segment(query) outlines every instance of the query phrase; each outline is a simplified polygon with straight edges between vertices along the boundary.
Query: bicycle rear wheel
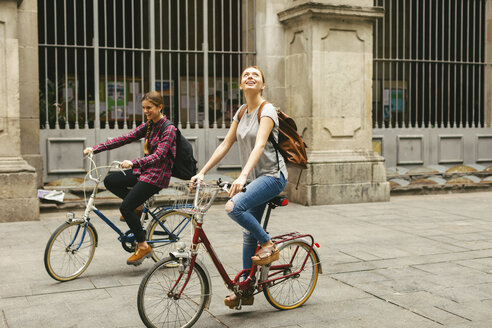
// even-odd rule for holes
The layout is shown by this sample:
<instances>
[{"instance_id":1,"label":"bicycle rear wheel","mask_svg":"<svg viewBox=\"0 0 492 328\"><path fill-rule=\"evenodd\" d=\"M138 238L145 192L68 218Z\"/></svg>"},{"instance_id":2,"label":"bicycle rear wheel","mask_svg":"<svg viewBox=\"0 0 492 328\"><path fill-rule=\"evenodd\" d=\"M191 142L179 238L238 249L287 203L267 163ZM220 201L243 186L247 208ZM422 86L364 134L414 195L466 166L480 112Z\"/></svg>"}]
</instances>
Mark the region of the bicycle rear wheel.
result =
<instances>
[{"instance_id":1,"label":"bicycle rear wheel","mask_svg":"<svg viewBox=\"0 0 492 328\"><path fill-rule=\"evenodd\" d=\"M174 250L173 243L180 241L184 241L189 246L191 242L193 230L192 229L191 215L179 212L173 210L169 210L162 213L158 214L157 219L160 223L155 220L152 220L147 228L147 240L152 247L153 252L152 257L155 262L157 262L162 259L169 256L170 251Z\"/></svg>"},{"instance_id":2,"label":"bicycle rear wheel","mask_svg":"<svg viewBox=\"0 0 492 328\"><path fill-rule=\"evenodd\" d=\"M140 285L137 298L139 314L146 327L190 327L197 321L210 299L210 288L206 274L200 265L195 262L189 280L186 282L190 267L186 262L182 266L175 260L168 257L154 265L145 275ZM182 286L187 283L183 291L181 292Z\"/></svg>"},{"instance_id":3,"label":"bicycle rear wheel","mask_svg":"<svg viewBox=\"0 0 492 328\"><path fill-rule=\"evenodd\" d=\"M75 279L83 273L89 265L94 255L97 242L97 235L94 227L90 223L78 222L66 222L59 227L55 231L51 236L46 246L44 256L44 261L45 267L49 275L54 279L60 281L67 281Z\"/></svg>"},{"instance_id":4,"label":"bicycle rear wheel","mask_svg":"<svg viewBox=\"0 0 492 328\"><path fill-rule=\"evenodd\" d=\"M279 246L279 260L272 263L269 273L268 279L280 278L270 283L265 285L263 291L266 298L271 305L278 309L285 310L297 308L306 302L311 295L316 285L319 272L318 264L319 260L314 252L305 241L294 240ZM293 273L297 273L285 278L278 277L286 276ZM305 260L304 270L300 271Z\"/></svg>"}]
</instances>

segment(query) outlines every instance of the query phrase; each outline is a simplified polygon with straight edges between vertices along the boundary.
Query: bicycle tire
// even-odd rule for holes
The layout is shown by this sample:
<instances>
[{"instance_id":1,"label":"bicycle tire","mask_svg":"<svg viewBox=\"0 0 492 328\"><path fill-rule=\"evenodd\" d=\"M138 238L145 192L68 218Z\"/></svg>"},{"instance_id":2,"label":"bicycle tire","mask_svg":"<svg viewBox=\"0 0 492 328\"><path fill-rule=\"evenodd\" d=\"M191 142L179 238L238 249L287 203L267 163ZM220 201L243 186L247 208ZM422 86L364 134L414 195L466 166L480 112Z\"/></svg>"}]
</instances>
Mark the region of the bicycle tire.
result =
<instances>
[{"instance_id":1,"label":"bicycle tire","mask_svg":"<svg viewBox=\"0 0 492 328\"><path fill-rule=\"evenodd\" d=\"M152 247L152 257L155 262L157 262L162 259L169 256L169 252L174 250L173 244L178 241L184 241L188 247L191 243L193 232L192 228L191 215L173 210L169 210L159 214L156 220L152 220L147 227L147 240ZM158 220L164 224L164 225L171 233L176 235L176 241L171 240L168 234L157 221Z\"/></svg>"},{"instance_id":2,"label":"bicycle tire","mask_svg":"<svg viewBox=\"0 0 492 328\"><path fill-rule=\"evenodd\" d=\"M58 227L51 236L46 246L44 256L44 265L49 275L54 279L62 282L73 280L82 274L87 268L91 262L94 255L97 244L97 233L93 225L88 222L84 232L84 222L66 222ZM71 245L80 246L77 250L72 250Z\"/></svg>"},{"instance_id":3,"label":"bicycle tire","mask_svg":"<svg viewBox=\"0 0 492 328\"><path fill-rule=\"evenodd\" d=\"M271 305L280 310L287 310L296 308L302 305L308 300L315 288L317 282L319 271L318 265L319 261L315 252L310 249L310 245L303 241L293 240L279 246L279 260L272 263L269 274L269 280L280 275L286 275L300 270L307 256L307 259L304 268L299 274L283 279L281 279L265 285L263 291L266 298ZM280 269L275 269L275 267L283 264L291 264L288 268Z\"/></svg>"},{"instance_id":4,"label":"bicycle tire","mask_svg":"<svg viewBox=\"0 0 492 328\"><path fill-rule=\"evenodd\" d=\"M189 266L185 263L183 269L182 280L178 279L180 275L178 260L168 257L155 264L144 276L139 287L137 300L139 315L146 327L190 327L198 320L210 298L210 287L206 274L201 265L195 262L192 272L184 290L180 297L175 296L178 293L173 293L172 288L176 292L180 291L189 272Z\"/></svg>"}]
</instances>

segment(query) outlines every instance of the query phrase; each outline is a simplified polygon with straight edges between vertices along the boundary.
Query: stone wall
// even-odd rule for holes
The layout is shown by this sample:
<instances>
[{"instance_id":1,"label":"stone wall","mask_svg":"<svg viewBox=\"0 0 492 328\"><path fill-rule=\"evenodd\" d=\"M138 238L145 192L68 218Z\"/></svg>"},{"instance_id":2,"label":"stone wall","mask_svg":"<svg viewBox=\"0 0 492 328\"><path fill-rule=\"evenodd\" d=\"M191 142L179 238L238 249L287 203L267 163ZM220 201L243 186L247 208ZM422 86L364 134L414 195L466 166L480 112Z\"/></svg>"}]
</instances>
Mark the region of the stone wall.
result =
<instances>
[{"instance_id":1,"label":"stone wall","mask_svg":"<svg viewBox=\"0 0 492 328\"><path fill-rule=\"evenodd\" d=\"M384 159L372 151L372 58L373 20L383 17L381 9L373 7L372 1L361 0L345 1L326 0L318 2L275 0L257 2L257 63L265 71L267 87L265 93L267 99L279 106L296 120L298 131L308 145L309 168L299 176L299 171L293 168L289 169L289 182L286 189L291 200L307 205L377 201L387 201L389 197L389 185L386 179Z\"/></svg>"},{"instance_id":2,"label":"stone wall","mask_svg":"<svg viewBox=\"0 0 492 328\"><path fill-rule=\"evenodd\" d=\"M21 105L28 107L24 101L35 101L33 107L37 110L37 83L31 81L37 81L37 52L34 57L25 54L33 49L20 49L27 44L36 44L29 29L27 33L24 25L37 24L37 19L27 18L21 14L17 1L0 1L0 146L0 185L2 186L0 194L0 207L2 211L0 218L0 222L39 219L39 203L36 197L36 188L39 183L35 169L23 159L22 149L26 149L28 154L39 155L39 127L32 122L38 117L32 109L24 110ZM35 2L26 0L26 5ZM25 33L24 37L19 37L21 33ZM25 18L31 22L21 21ZM30 70L34 70L34 75L31 74Z\"/></svg>"}]
</instances>

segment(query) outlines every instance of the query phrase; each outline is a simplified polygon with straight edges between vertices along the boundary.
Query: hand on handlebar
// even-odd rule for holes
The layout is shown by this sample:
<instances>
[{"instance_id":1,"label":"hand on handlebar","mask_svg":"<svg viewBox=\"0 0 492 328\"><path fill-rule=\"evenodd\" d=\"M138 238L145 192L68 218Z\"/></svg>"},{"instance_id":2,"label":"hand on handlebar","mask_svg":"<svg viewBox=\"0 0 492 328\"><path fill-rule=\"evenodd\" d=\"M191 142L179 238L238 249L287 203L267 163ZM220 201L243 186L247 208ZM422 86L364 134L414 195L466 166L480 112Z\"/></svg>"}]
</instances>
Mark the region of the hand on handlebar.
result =
<instances>
[{"instance_id":1,"label":"hand on handlebar","mask_svg":"<svg viewBox=\"0 0 492 328\"><path fill-rule=\"evenodd\" d=\"M133 163L132 162L128 160L125 160L120 164L121 168L125 169L129 169L133 167Z\"/></svg>"},{"instance_id":2,"label":"hand on handlebar","mask_svg":"<svg viewBox=\"0 0 492 328\"><path fill-rule=\"evenodd\" d=\"M246 177L239 176L232 184L229 190L228 195L229 197L233 197L236 194L243 191L246 183L247 179Z\"/></svg>"},{"instance_id":3,"label":"hand on handlebar","mask_svg":"<svg viewBox=\"0 0 492 328\"><path fill-rule=\"evenodd\" d=\"M83 152L83 153L86 158L89 154L93 154L93 149L92 147L88 147L84 149Z\"/></svg>"}]
</instances>

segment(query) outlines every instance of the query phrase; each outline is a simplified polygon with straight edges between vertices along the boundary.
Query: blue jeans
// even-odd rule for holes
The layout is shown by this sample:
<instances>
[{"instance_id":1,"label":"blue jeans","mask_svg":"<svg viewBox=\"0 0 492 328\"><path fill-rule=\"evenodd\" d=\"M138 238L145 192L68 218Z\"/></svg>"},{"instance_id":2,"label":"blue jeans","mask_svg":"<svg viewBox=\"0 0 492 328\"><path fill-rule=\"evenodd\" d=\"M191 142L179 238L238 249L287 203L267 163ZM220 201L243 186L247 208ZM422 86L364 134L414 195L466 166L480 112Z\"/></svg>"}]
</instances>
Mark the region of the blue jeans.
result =
<instances>
[{"instance_id":1,"label":"blue jeans","mask_svg":"<svg viewBox=\"0 0 492 328\"><path fill-rule=\"evenodd\" d=\"M243 269L249 269L252 265L251 257L255 255L257 243L263 244L269 241L270 237L261 226L261 222L266 203L281 192L284 188L287 182L282 173L280 173L280 178L268 176L261 176L246 186L246 192L239 193L233 196L231 200L234 204L233 209L227 214L236 222L243 227Z\"/></svg>"}]
</instances>

